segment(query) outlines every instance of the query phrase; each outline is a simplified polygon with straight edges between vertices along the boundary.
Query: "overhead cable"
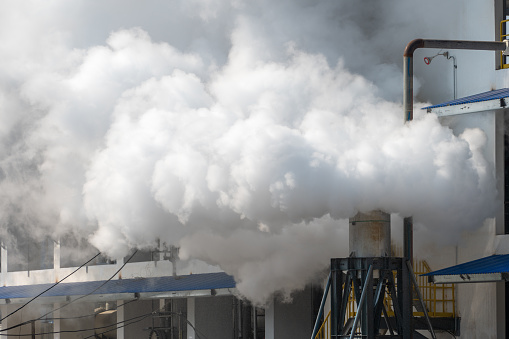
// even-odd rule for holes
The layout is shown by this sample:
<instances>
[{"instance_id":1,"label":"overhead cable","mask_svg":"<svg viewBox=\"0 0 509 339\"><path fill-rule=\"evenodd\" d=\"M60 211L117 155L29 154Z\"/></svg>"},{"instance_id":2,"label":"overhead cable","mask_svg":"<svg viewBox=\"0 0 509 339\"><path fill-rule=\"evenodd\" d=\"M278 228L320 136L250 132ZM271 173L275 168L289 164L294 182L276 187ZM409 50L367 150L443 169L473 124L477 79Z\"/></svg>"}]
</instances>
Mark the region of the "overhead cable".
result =
<instances>
[{"instance_id":1,"label":"overhead cable","mask_svg":"<svg viewBox=\"0 0 509 339\"><path fill-rule=\"evenodd\" d=\"M7 318L22 309L30 303L39 297L43 294L50 290L69 277L75 273L80 269L89 263L101 254L101 252L100 252L96 254L96 255L80 266L75 270L66 276L62 279L58 281L50 287L45 290L37 295L21 306L14 311L10 313L6 316L0 319L0 323Z\"/></svg>"},{"instance_id":2,"label":"overhead cable","mask_svg":"<svg viewBox=\"0 0 509 339\"><path fill-rule=\"evenodd\" d=\"M115 277L125 266L134 256L137 252L137 249L125 262L109 279L105 281L99 286L87 294L73 300L72 300L65 304L44 314L38 318L23 322L16 325L11 326L5 329L0 329L0 332L4 332L14 328L20 327L27 324L32 322L33 321L41 320L42 319L48 315L69 305L92 294L98 290Z\"/></svg>"}]
</instances>

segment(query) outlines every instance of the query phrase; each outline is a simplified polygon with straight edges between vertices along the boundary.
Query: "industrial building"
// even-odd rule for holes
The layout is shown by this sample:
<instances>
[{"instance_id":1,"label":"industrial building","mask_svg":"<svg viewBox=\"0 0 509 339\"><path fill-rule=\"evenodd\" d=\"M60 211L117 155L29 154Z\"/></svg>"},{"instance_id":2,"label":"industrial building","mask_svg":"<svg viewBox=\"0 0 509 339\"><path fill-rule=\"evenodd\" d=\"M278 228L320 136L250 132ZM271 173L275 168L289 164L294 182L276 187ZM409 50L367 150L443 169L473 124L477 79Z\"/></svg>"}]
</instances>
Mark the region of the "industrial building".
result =
<instances>
[{"instance_id":1,"label":"industrial building","mask_svg":"<svg viewBox=\"0 0 509 339\"><path fill-rule=\"evenodd\" d=\"M349 242L354 255L348 258L331 258L331 278L325 279L327 272L303 290L295 292L290 303L275 297L268 306L253 305L238 294L234 278L215 266L196 260L179 260L177 248L162 244L153 250L133 251L127 257L111 260L96 254L86 243L82 252L89 255L78 258L71 257L71 249L82 246L66 239L22 243L23 234L15 244L3 242L0 252L0 338L19 336L42 338L74 338L269 339L310 338L316 328L318 338L356 337L356 333L375 338L370 329L375 328L378 335L401 338L409 313L398 309L396 300L403 291L404 272L412 271L420 290L414 293L410 279L405 282L411 298L412 327L409 331L413 337L462 338L509 338L509 82L506 78L509 62L500 49L480 53L478 62L474 53L445 47L420 53L418 58L433 67L435 57L445 57L450 64L453 98L416 108L425 114L437 114L441 123L459 135L469 128L480 128L486 135L485 158L495 167L500 203L497 215L469 233L458 235L462 239L454 245L439 245L431 251L415 250L411 269L405 268L406 261L386 258L403 258L402 250L391 244L391 227L403 221L394 216L378 215L376 221L384 224L378 233L383 246L375 248L361 241L364 236L358 226L367 220L355 217L350 220L350 231L360 233ZM505 38L506 1L493 1L491 27L482 29L481 39L464 36L462 40L480 40L501 43ZM360 312L365 297L375 310L377 318ZM490 75L475 77L477 62L494 70ZM341 320L339 327L332 331L331 316ZM470 69L475 74L471 77L464 76ZM380 294L370 293L362 293L370 289ZM415 246L419 247L419 239L414 238ZM343 292L338 291L342 286L348 286ZM416 74L424 69L421 64Z\"/></svg>"},{"instance_id":2,"label":"industrial building","mask_svg":"<svg viewBox=\"0 0 509 339\"><path fill-rule=\"evenodd\" d=\"M233 278L215 267L198 262L183 262L175 258L175 248L146 252L135 252L130 256L112 263L100 256L92 256L93 260L81 267L62 265L60 243L51 242L52 260L41 260L41 254L48 255L48 250L39 248L40 252L35 254L39 261L54 265L45 269L37 269L15 266L9 270L8 250L3 246L1 256L2 262L0 298L2 322L0 335L5 338L20 335L42 338L246 338L259 338L291 336L296 337L311 333L322 292L320 286L309 287L295 295L291 303L275 302L268 308L255 307L238 296ZM33 244L32 251L38 247Z\"/></svg>"}]
</instances>

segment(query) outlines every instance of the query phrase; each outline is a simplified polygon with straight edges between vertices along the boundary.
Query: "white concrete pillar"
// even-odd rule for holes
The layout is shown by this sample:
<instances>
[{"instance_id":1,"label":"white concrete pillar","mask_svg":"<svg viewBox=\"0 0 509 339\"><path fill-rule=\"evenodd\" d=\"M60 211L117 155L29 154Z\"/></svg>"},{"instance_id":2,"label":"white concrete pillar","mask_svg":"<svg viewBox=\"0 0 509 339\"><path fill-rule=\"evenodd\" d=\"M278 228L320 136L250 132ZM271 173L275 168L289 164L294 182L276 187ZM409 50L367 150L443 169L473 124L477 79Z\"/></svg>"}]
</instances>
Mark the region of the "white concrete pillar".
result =
<instances>
[{"instance_id":1,"label":"white concrete pillar","mask_svg":"<svg viewBox=\"0 0 509 339\"><path fill-rule=\"evenodd\" d=\"M60 320L61 312L59 308L60 307L60 303L55 303L53 306L55 310L53 313L54 320L53 321L53 331L55 332L53 338L55 339L59 339L61 338L60 333L61 329L61 325Z\"/></svg>"},{"instance_id":2,"label":"white concrete pillar","mask_svg":"<svg viewBox=\"0 0 509 339\"><path fill-rule=\"evenodd\" d=\"M194 297L191 297L187 298L187 318L188 322L187 329L187 338L190 339L195 339L195 332L194 328L189 325L189 323L196 327L195 306L195 299Z\"/></svg>"},{"instance_id":3,"label":"white concrete pillar","mask_svg":"<svg viewBox=\"0 0 509 339\"><path fill-rule=\"evenodd\" d=\"M54 254L53 252L54 260L54 268L55 282L59 281L62 277L60 277L61 258L60 245L60 241L55 241L54 244Z\"/></svg>"},{"instance_id":4,"label":"white concrete pillar","mask_svg":"<svg viewBox=\"0 0 509 339\"><path fill-rule=\"evenodd\" d=\"M117 339L124 339L125 331L125 327L123 322L125 319L124 312L125 306L121 306L123 307L117 307L117 313L116 311L117 317ZM116 305L119 305L125 302L124 300L118 300Z\"/></svg>"},{"instance_id":5,"label":"white concrete pillar","mask_svg":"<svg viewBox=\"0 0 509 339\"><path fill-rule=\"evenodd\" d=\"M123 257L121 258L117 258L116 261L116 265L117 269L120 269L121 266L124 265L124 259ZM117 279L121 279L122 277L122 271L120 271L117 276Z\"/></svg>"},{"instance_id":6,"label":"white concrete pillar","mask_svg":"<svg viewBox=\"0 0 509 339\"><path fill-rule=\"evenodd\" d=\"M5 286L6 284L7 275L8 271L8 266L7 262L8 256L6 245L2 242L0 245L0 286Z\"/></svg>"},{"instance_id":7,"label":"white concrete pillar","mask_svg":"<svg viewBox=\"0 0 509 339\"><path fill-rule=\"evenodd\" d=\"M159 307L158 311L161 312L165 312L167 308L166 307L166 300L164 299L159 299ZM171 321L170 324L167 325L170 327L171 327ZM162 322L162 319L161 320Z\"/></svg>"},{"instance_id":8,"label":"white concrete pillar","mask_svg":"<svg viewBox=\"0 0 509 339\"><path fill-rule=\"evenodd\" d=\"M269 306L268 305L265 309L265 339L275 339L275 305L274 307L275 300L273 299Z\"/></svg>"}]
</instances>

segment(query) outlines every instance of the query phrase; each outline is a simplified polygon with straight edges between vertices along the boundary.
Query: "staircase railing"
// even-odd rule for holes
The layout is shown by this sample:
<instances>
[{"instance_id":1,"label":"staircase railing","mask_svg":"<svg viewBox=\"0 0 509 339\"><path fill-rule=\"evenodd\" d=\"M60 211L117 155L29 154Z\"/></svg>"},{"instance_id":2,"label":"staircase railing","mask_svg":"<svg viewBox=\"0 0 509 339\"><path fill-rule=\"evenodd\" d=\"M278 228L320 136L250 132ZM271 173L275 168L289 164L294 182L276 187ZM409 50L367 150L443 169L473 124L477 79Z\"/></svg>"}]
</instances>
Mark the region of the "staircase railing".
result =
<instances>
[{"instance_id":1,"label":"staircase railing","mask_svg":"<svg viewBox=\"0 0 509 339\"><path fill-rule=\"evenodd\" d=\"M456 317L455 284L435 284L428 282L427 278L420 275L431 272L431 269L426 261L414 261L414 272L425 304L430 317ZM392 301L388 295L385 301L385 305L387 306L389 316L394 316L394 311L392 305ZM419 310L417 306L414 310L413 315L417 317L424 316L424 311ZM414 292L414 305L418 305L419 301L417 296Z\"/></svg>"},{"instance_id":2,"label":"staircase railing","mask_svg":"<svg viewBox=\"0 0 509 339\"><path fill-rule=\"evenodd\" d=\"M329 312L321 326L318 331L316 335L315 334L315 339L329 339L331 338L330 325L330 312L331 314L330 310Z\"/></svg>"}]
</instances>

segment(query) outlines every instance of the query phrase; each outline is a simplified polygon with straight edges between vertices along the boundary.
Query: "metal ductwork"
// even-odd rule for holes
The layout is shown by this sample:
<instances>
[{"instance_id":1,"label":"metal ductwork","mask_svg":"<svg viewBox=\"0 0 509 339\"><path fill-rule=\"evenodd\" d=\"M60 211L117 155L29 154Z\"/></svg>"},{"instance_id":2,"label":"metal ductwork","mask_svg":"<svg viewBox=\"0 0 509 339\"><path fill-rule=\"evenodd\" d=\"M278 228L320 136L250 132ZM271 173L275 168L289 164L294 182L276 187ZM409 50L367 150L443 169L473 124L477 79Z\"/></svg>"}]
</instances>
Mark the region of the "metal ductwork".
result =
<instances>
[{"instance_id":1,"label":"metal ductwork","mask_svg":"<svg viewBox=\"0 0 509 339\"><path fill-rule=\"evenodd\" d=\"M360 257L382 257L391 255L391 238L390 215L386 213L378 210L365 213L360 212L349 220L349 250L351 256Z\"/></svg>"}]
</instances>

